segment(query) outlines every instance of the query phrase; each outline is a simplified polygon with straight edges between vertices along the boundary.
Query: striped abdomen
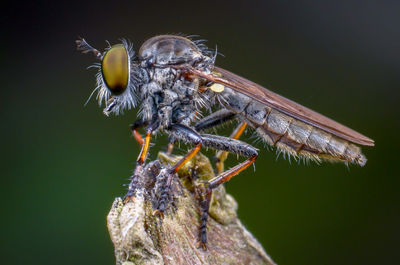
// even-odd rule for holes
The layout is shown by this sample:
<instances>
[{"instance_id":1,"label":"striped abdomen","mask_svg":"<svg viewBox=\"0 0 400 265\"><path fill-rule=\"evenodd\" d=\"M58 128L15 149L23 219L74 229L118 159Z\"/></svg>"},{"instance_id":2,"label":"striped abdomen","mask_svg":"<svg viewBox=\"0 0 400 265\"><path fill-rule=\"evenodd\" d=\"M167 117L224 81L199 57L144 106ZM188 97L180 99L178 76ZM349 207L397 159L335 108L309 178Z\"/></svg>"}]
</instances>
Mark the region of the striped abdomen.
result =
<instances>
[{"instance_id":1,"label":"striped abdomen","mask_svg":"<svg viewBox=\"0 0 400 265\"><path fill-rule=\"evenodd\" d=\"M237 93L226 87L224 91L220 94L222 103L230 110L241 115L256 132L262 137L264 141L273 146L275 146L279 149L292 155L314 159L318 160L323 159L332 160L355 163L364 166L367 160L359 147L343 139L277 111L242 94Z\"/></svg>"}]
</instances>

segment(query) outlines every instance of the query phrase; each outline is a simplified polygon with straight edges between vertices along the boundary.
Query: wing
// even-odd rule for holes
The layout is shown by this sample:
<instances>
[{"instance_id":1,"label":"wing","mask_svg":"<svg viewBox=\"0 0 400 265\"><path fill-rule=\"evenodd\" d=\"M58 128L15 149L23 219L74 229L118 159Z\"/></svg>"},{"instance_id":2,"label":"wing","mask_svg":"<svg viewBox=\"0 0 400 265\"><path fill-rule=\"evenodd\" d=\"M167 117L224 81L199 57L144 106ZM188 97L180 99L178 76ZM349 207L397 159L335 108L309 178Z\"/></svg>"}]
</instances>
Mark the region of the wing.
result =
<instances>
[{"instance_id":1,"label":"wing","mask_svg":"<svg viewBox=\"0 0 400 265\"><path fill-rule=\"evenodd\" d=\"M374 146L374 140L371 139L351 129L320 114L275 93L255 83L221 68L214 66L212 74L207 74L190 66L185 66L183 70L208 80L209 81L222 84L255 100L294 118L323 130L336 136L357 144L369 146Z\"/></svg>"}]
</instances>

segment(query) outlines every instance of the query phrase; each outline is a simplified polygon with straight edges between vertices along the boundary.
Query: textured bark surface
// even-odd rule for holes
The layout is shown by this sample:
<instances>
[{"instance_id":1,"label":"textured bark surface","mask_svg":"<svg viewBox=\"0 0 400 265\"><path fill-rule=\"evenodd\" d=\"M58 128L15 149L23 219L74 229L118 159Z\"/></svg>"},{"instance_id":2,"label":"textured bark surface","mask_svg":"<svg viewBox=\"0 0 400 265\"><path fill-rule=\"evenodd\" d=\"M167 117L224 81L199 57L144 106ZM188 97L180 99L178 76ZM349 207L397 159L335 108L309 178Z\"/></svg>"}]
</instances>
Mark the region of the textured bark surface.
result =
<instances>
[{"instance_id":1,"label":"textured bark surface","mask_svg":"<svg viewBox=\"0 0 400 265\"><path fill-rule=\"evenodd\" d=\"M160 153L157 161L150 162L144 169L139 181L137 193L134 200L124 204L120 198L116 198L107 217L107 224L112 242L115 248L116 264L120 265L137 264L250 264L275 264L255 238L246 229L237 217L237 203L230 195L225 193L224 186L214 190L210 210L210 214L207 231L208 237L207 251L198 247L200 218L199 198L196 194L196 183L209 179L214 175L209 159L200 154L195 157L180 170L172 185L172 194L170 206L165 212L164 218L153 215L154 208L161 180L156 181L156 177L161 168L174 164L180 157L172 156ZM197 177L193 180L194 172Z\"/></svg>"}]
</instances>

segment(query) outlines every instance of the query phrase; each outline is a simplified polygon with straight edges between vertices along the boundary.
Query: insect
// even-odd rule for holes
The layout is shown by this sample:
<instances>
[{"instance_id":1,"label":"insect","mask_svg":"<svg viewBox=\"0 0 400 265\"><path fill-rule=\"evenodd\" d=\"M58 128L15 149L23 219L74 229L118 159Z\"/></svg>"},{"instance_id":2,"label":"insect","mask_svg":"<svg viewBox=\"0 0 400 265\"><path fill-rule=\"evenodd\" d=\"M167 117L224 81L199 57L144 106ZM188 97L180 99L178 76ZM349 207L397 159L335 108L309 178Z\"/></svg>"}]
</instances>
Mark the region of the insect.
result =
<instances>
[{"instance_id":1,"label":"insect","mask_svg":"<svg viewBox=\"0 0 400 265\"><path fill-rule=\"evenodd\" d=\"M99 103L105 102L104 114L108 115L112 113L118 115L124 111L139 106L138 120L131 125L132 134L141 146L141 151L138 157L135 171L127 193L126 200L134 198L139 174L145 163L149 150L152 135L162 131L167 133L171 138L170 149L176 139L195 145L175 166L161 170L158 177L166 179L155 213L162 215L167 206L170 186L175 173L204 147L217 149L217 176L206 183L201 188L202 192L200 236L201 245L205 248L207 241L206 230L209 206L213 189L226 182L254 163L258 155L258 149L238 139L247 126L252 128L257 136L265 142L290 156L318 161L324 160L339 161L364 166L367 160L357 145L374 146L373 140L324 116L270 91L259 85L219 67L215 66L216 52L210 50L200 41L192 40L188 37L169 35L161 35L150 38L144 43L136 56L130 43L124 40L119 44L114 45L101 52L91 46L83 39L76 41L78 49L84 53L93 53L101 63L95 64L98 69L96 90ZM238 120L239 124L230 137L208 134L203 131L233 120ZM246 160L225 171L223 164L228 152L247 157ZM146 127L146 134L144 140L138 131L142 127ZM205 110L212 112L209 116L201 118Z\"/></svg>"}]
</instances>

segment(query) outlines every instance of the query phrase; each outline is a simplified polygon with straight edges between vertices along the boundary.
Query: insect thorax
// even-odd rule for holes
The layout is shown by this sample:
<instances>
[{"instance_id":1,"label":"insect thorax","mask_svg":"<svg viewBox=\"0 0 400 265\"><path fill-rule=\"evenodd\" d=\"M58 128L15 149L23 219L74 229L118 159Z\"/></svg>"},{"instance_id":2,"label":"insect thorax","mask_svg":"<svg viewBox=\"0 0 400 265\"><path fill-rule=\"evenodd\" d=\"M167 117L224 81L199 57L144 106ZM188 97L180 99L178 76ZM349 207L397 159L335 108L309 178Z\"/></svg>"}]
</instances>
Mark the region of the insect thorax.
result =
<instances>
[{"instance_id":1,"label":"insect thorax","mask_svg":"<svg viewBox=\"0 0 400 265\"><path fill-rule=\"evenodd\" d=\"M166 128L173 123L179 123L189 125L193 120L200 107L209 106L209 100L206 95L202 95L198 92L199 82L198 78L192 79L188 79L182 74L181 70L177 70L172 66L182 65L186 64L200 68L204 71L209 71L209 67L214 63L213 59L207 56L190 40L184 37L167 35L161 35L150 39L143 44L139 51L139 59L143 68L148 68L149 82L140 88L139 95L141 103L141 113L143 120L150 121L156 116L161 123L160 129Z\"/></svg>"},{"instance_id":2,"label":"insect thorax","mask_svg":"<svg viewBox=\"0 0 400 265\"><path fill-rule=\"evenodd\" d=\"M188 125L192 122L195 116L195 112L203 105L209 106L208 105L203 96L199 94L198 90L199 84L197 80L187 80L175 69L169 67L165 68L155 68L151 69L150 78L150 82L142 86L139 93L141 104L141 109L140 114L145 121L151 121L154 117L158 117L161 129L165 128L174 123L180 123Z\"/></svg>"},{"instance_id":3,"label":"insect thorax","mask_svg":"<svg viewBox=\"0 0 400 265\"><path fill-rule=\"evenodd\" d=\"M190 40L186 38L179 36L165 35L161 35L152 38L146 41L141 47L139 51L139 57L141 61L147 64L170 65L175 64L188 63L199 60L203 57L201 50Z\"/></svg>"}]
</instances>

